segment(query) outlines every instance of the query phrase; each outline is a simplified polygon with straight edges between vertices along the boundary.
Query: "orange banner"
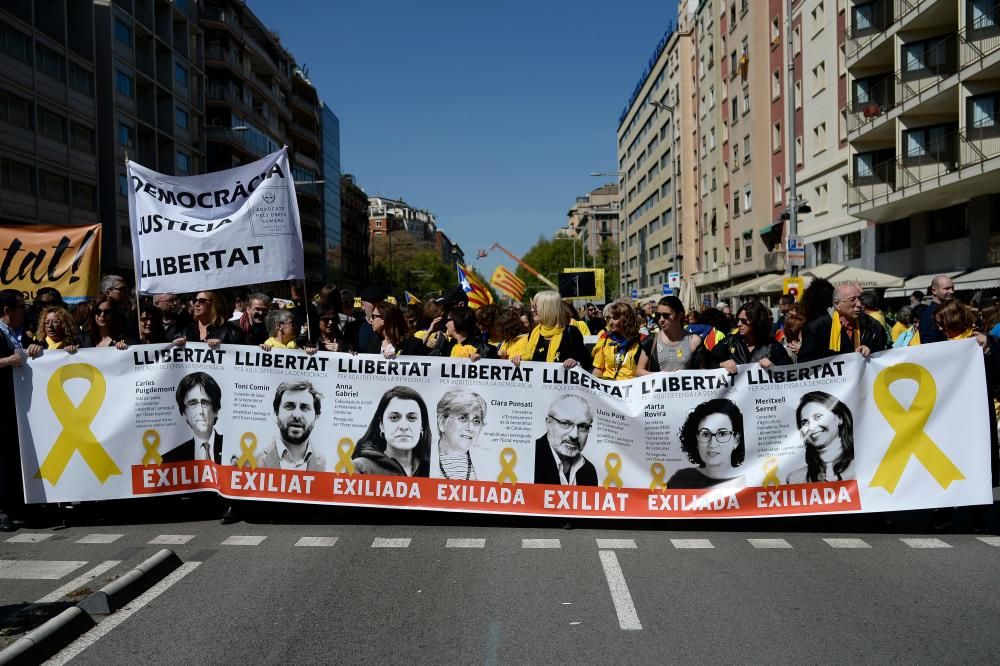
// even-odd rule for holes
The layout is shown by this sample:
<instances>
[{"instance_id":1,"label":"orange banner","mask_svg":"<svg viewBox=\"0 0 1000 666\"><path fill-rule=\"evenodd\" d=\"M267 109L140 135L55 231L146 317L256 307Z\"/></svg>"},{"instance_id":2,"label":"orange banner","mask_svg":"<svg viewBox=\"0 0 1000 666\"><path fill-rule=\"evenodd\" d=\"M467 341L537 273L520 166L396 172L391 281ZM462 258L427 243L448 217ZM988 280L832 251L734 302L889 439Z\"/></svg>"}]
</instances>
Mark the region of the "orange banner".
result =
<instances>
[{"instance_id":1,"label":"orange banner","mask_svg":"<svg viewBox=\"0 0 1000 666\"><path fill-rule=\"evenodd\" d=\"M39 287L52 287L58 290L67 303L97 296L100 275L101 224L84 226L31 225L0 227L0 289L16 289L21 291L27 300L33 300Z\"/></svg>"}]
</instances>

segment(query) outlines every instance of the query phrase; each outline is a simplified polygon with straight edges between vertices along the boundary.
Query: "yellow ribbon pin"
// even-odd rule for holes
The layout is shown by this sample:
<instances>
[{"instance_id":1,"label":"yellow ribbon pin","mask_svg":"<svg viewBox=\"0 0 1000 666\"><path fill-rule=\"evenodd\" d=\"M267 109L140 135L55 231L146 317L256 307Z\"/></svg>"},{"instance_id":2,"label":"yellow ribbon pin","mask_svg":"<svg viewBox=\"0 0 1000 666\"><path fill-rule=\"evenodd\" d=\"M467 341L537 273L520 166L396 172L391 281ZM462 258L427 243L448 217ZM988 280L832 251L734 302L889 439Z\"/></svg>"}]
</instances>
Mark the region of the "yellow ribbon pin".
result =
<instances>
[{"instance_id":1,"label":"yellow ribbon pin","mask_svg":"<svg viewBox=\"0 0 1000 666\"><path fill-rule=\"evenodd\" d=\"M78 452L102 484L112 475L120 475L121 471L93 433L90 427L103 403L106 392L106 381L98 369L88 364L76 363L58 368L47 384L47 395L51 408L63 428L35 476L56 485L74 453ZM78 406L74 405L65 392L64 383L71 379L86 379L90 385L86 394Z\"/></svg>"},{"instance_id":2,"label":"yellow ribbon pin","mask_svg":"<svg viewBox=\"0 0 1000 666\"><path fill-rule=\"evenodd\" d=\"M613 487L619 488L623 486L623 482L618 474L621 470L622 462L620 455L616 453L609 453L606 458L605 463L605 468L608 473L602 485L606 488Z\"/></svg>"},{"instance_id":3,"label":"yellow ribbon pin","mask_svg":"<svg viewBox=\"0 0 1000 666\"><path fill-rule=\"evenodd\" d=\"M779 468L777 458L771 457L764 462L763 468L765 475L761 483L762 487L776 486L780 486L781 482L778 476L778 472Z\"/></svg>"},{"instance_id":4,"label":"yellow ribbon pin","mask_svg":"<svg viewBox=\"0 0 1000 666\"><path fill-rule=\"evenodd\" d=\"M909 362L885 368L876 378L873 387L873 395L876 405L883 416L896 433L872 478L870 487L881 487L893 494L912 455L918 459L944 490L953 482L966 479L962 473L927 434L924 430L936 403L936 385L930 372L921 366ZM917 384L917 391L909 409L905 409L888 390L894 382L904 379L914 380Z\"/></svg>"},{"instance_id":5,"label":"yellow ribbon pin","mask_svg":"<svg viewBox=\"0 0 1000 666\"><path fill-rule=\"evenodd\" d=\"M340 440L337 445L338 451L338 461L335 467L335 472L340 473L352 474L356 471L352 461L352 456L355 450L355 442L350 438L345 437Z\"/></svg>"},{"instance_id":6,"label":"yellow ribbon pin","mask_svg":"<svg viewBox=\"0 0 1000 666\"><path fill-rule=\"evenodd\" d=\"M256 469L257 465L255 451L257 443L257 438L255 434L251 432L246 432L241 436L240 443L241 454L237 462L237 467L244 467L248 465L251 469Z\"/></svg>"},{"instance_id":7,"label":"yellow ribbon pin","mask_svg":"<svg viewBox=\"0 0 1000 666\"><path fill-rule=\"evenodd\" d=\"M665 478L666 470L665 466L659 462L654 462L650 467L650 471L653 477L649 487L650 490L666 489L667 485Z\"/></svg>"},{"instance_id":8,"label":"yellow ribbon pin","mask_svg":"<svg viewBox=\"0 0 1000 666\"><path fill-rule=\"evenodd\" d=\"M164 461L158 451L158 447L160 443L160 434L154 429L149 429L144 432L142 436L142 444L145 450L142 461L142 465L160 465Z\"/></svg>"},{"instance_id":9,"label":"yellow ribbon pin","mask_svg":"<svg viewBox=\"0 0 1000 666\"><path fill-rule=\"evenodd\" d=\"M517 453L515 449L508 447L501 450L500 457L501 472L497 479L497 483L511 483L516 484L518 480L514 469L517 462Z\"/></svg>"}]
</instances>

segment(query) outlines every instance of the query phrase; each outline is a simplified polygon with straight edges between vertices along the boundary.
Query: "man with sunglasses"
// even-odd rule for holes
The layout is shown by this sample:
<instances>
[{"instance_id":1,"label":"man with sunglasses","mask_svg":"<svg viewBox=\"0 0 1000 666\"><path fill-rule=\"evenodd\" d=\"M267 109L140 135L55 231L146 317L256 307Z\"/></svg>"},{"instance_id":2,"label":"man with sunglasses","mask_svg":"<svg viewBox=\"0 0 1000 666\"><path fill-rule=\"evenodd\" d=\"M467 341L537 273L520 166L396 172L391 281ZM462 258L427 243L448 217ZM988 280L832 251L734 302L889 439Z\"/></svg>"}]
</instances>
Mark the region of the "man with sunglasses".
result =
<instances>
[{"instance_id":1,"label":"man with sunglasses","mask_svg":"<svg viewBox=\"0 0 1000 666\"><path fill-rule=\"evenodd\" d=\"M582 455L594 421L589 403L584 398L574 395L563 395L551 403L546 420L546 434L537 440L535 448L534 483L589 486L598 486L596 467Z\"/></svg>"},{"instance_id":2,"label":"man with sunglasses","mask_svg":"<svg viewBox=\"0 0 1000 666\"><path fill-rule=\"evenodd\" d=\"M834 312L825 314L807 324L803 332L803 340L797 362L807 362L841 354L858 352L866 359L873 353L882 351L888 347L888 337L884 328L875 320L863 312L863 304L861 298L862 289L859 283L846 283L835 286L832 302Z\"/></svg>"}]
</instances>

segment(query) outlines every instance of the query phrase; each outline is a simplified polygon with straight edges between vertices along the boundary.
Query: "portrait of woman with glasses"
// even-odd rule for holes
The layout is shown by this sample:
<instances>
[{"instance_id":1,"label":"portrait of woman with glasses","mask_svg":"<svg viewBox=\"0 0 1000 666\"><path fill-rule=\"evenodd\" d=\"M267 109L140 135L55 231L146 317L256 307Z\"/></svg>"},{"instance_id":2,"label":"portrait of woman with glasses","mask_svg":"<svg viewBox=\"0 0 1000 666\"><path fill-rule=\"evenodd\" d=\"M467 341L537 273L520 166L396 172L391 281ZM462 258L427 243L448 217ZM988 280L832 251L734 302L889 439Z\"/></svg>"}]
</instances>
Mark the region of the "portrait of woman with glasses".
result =
<instances>
[{"instance_id":1,"label":"portrait of woman with glasses","mask_svg":"<svg viewBox=\"0 0 1000 666\"><path fill-rule=\"evenodd\" d=\"M466 388L452 388L441 397L437 404L438 450L438 471L445 479L476 480L476 473L470 450L477 445L485 423L487 406L485 400L478 394Z\"/></svg>"},{"instance_id":2,"label":"portrait of woman with glasses","mask_svg":"<svg viewBox=\"0 0 1000 666\"><path fill-rule=\"evenodd\" d=\"M702 339L685 328L685 309L680 299L673 296L665 296L657 303L654 315L660 330L654 335L649 335L642 344L635 374L641 376L663 371L668 372L701 367Z\"/></svg>"},{"instance_id":3,"label":"portrait of woman with glasses","mask_svg":"<svg viewBox=\"0 0 1000 666\"><path fill-rule=\"evenodd\" d=\"M738 407L728 399L716 398L700 404L689 414L682 427L680 435L682 449L694 467L680 469L668 480L667 487L671 489L697 489L715 487L742 487L745 479L738 469L744 461L745 455L743 417Z\"/></svg>"}]
</instances>

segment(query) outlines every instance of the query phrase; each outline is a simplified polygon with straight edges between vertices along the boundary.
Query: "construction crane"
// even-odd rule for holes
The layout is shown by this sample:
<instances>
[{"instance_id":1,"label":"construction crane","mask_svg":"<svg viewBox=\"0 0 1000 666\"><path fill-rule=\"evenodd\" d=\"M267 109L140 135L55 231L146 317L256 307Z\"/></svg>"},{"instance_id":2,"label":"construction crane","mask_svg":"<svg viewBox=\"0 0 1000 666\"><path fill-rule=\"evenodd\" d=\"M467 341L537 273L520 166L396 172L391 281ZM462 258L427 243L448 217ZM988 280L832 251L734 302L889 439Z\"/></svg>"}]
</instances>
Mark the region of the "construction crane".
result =
<instances>
[{"instance_id":1,"label":"construction crane","mask_svg":"<svg viewBox=\"0 0 1000 666\"><path fill-rule=\"evenodd\" d=\"M485 258L493 249L498 249L504 253L531 274L553 289L557 291L559 290L558 286L544 276L531 266L502 246L498 243L494 243L488 250L478 250L477 255L477 259Z\"/></svg>"}]
</instances>

